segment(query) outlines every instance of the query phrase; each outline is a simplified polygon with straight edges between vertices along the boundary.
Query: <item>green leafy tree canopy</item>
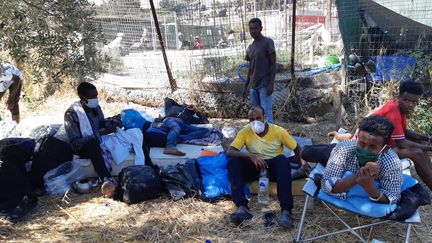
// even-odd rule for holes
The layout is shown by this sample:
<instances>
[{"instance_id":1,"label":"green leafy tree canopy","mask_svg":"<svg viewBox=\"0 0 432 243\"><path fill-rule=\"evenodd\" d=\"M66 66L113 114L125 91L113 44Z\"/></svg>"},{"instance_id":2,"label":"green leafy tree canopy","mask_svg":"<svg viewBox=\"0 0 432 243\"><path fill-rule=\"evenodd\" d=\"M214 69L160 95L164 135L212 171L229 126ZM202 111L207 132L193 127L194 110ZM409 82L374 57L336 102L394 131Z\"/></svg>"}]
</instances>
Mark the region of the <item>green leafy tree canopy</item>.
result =
<instances>
[{"instance_id":1,"label":"green leafy tree canopy","mask_svg":"<svg viewBox=\"0 0 432 243\"><path fill-rule=\"evenodd\" d=\"M93 18L95 14L94 7L85 0L20 0L10 1L2 0L0 5L0 41L5 47L10 57L19 67L24 70L32 82L37 83L60 84L67 78L76 82L86 78L94 79L103 71L105 61L96 47L96 43L103 43L104 39L100 27Z\"/></svg>"}]
</instances>

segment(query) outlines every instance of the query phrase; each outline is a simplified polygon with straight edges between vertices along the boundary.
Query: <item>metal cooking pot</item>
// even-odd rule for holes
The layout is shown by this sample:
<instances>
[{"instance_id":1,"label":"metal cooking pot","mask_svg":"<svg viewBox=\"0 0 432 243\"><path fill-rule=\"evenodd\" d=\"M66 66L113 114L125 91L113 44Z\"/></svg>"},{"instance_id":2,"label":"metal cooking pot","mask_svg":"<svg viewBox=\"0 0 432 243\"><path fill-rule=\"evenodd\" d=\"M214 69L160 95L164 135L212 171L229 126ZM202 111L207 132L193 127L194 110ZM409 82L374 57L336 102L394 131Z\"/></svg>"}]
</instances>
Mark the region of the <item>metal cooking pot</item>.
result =
<instances>
[{"instance_id":1,"label":"metal cooking pot","mask_svg":"<svg viewBox=\"0 0 432 243\"><path fill-rule=\"evenodd\" d=\"M82 180L77 181L72 184L72 188L78 193L84 194L89 193L91 189L92 189L94 185L90 180L84 179Z\"/></svg>"}]
</instances>

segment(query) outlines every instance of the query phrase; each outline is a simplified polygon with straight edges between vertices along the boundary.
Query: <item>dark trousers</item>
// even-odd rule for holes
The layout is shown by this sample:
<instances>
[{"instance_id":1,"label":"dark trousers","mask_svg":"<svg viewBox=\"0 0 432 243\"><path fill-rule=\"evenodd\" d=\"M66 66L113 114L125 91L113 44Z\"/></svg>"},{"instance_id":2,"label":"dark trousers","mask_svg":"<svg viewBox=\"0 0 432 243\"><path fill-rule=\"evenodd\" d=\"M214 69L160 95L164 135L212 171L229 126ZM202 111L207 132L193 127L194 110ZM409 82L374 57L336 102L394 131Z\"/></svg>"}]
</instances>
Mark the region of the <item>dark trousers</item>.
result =
<instances>
[{"instance_id":1,"label":"dark trousers","mask_svg":"<svg viewBox=\"0 0 432 243\"><path fill-rule=\"evenodd\" d=\"M306 161L316 163L320 163L325 166L326 166L328 160L334 147L336 146L336 142L335 144L325 144L307 145L302 148L301 157L303 159Z\"/></svg>"},{"instance_id":2,"label":"dark trousers","mask_svg":"<svg viewBox=\"0 0 432 243\"><path fill-rule=\"evenodd\" d=\"M102 151L100 147L100 144L98 140L94 138L94 139L89 140L81 149L77 151L77 154L82 158L90 159L92 164L100 179L103 180L105 176L106 177L110 177L111 176L105 164L104 160L102 156Z\"/></svg>"},{"instance_id":3,"label":"dark trousers","mask_svg":"<svg viewBox=\"0 0 432 243\"><path fill-rule=\"evenodd\" d=\"M259 179L259 172L251 161L238 158L229 158L228 165L229 175L231 184L232 196L233 201L237 207L242 206L247 206L248 202L245 196L244 191L245 182L251 182ZM282 210L291 210L293 207L293 200L291 188L291 168L289 159L282 155L264 161L266 161L269 167L269 177L270 181L277 182L277 194L280 204Z\"/></svg>"},{"instance_id":4,"label":"dark trousers","mask_svg":"<svg viewBox=\"0 0 432 243\"><path fill-rule=\"evenodd\" d=\"M9 108L12 115L16 115L20 113L19 110L19 101L23 84L23 80L22 80L18 78L14 82L9 88L9 96L7 100L6 104L11 105L13 106ZM4 92L0 92L0 99L5 95L6 91Z\"/></svg>"}]
</instances>

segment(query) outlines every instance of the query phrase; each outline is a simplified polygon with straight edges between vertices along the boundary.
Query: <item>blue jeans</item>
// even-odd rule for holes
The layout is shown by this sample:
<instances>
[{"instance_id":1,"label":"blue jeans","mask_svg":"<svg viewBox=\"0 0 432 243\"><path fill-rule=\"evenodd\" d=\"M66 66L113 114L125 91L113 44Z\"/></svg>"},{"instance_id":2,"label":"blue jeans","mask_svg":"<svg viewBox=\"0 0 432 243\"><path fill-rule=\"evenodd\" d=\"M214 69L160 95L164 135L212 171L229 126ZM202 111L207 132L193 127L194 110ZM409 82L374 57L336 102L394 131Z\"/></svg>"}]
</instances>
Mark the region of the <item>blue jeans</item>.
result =
<instances>
[{"instance_id":1,"label":"blue jeans","mask_svg":"<svg viewBox=\"0 0 432 243\"><path fill-rule=\"evenodd\" d=\"M211 131L206 128L201 128L189 125L179 120L181 119L168 117L163 120L162 124L161 129L167 132L167 142L166 146L167 148L171 147L175 147L177 143L188 140L204 138L208 136Z\"/></svg>"},{"instance_id":2,"label":"blue jeans","mask_svg":"<svg viewBox=\"0 0 432 243\"><path fill-rule=\"evenodd\" d=\"M272 96L268 96L267 93L267 89L268 88L265 87L258 89L250 89L250 93L251 105L254 106L261 106L264 110L266 118L269 123L273 123L272 104Z\"/></svg>"}]
</instances>

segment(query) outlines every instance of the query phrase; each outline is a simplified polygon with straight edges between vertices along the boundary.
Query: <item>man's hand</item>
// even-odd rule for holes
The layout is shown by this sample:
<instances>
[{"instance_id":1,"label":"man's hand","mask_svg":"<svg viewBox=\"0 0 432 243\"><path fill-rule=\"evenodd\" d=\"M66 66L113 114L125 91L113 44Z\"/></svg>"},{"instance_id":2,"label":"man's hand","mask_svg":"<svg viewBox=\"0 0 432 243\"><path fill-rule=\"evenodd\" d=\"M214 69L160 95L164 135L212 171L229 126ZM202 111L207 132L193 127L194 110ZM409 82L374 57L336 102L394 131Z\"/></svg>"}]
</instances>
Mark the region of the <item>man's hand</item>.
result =
<instances>
[{"instance_id":1,"label":"man's hand","mask_svg":"<svg viewBox=\"0 0 432 243\"><path fill-rule=\"evenodd\" d=\"M267 95L270 96L272 95L274 90L274 86L273 85L269 85L267 88Z\"/></svg>"},{"instance_id":2,"label":"man's hand","mask_svg":"<svg viewBox=\"0 0 432 243\"><path fill-rule=\"evenodd\" d=\"M336 137L339 133L336 131L332 131L327 134L327 135L332 137Z\"/></svg>"},{"instance_id":3,"label":"man's hand","mask_svg":"<svg viewBox=\"0 0 432 243\"><path fill-rule=\"evenodd\" d=\"M101 134L99 135L105 135L110 134L115 132L117 127L115 126L111 126L104 128L100 129L99 133Z\"/></svg>"},{"instance_id":4,"label":"man's hand","mask_svg":"<svg viewBox=\"0 0 432 243\"><path fill-rule=\"evenodd\" d=\"M113 116L113 122L116 127L120 127L124 126L122 124L121 118L121 115L119 114L120 115Z\"/></svg>"},{"instance_id":5,"label":"man's hand","mask_svg":"<svg viewBox=\"0 0 432 243\"><path fill-rule=\"evenodd\" d=\"M366 168L370 176L374 178L378 175L380 167L379 166L378 162L367 162L365 166L363 167Z\"/></svg>"},{"instance_id":6,"label":"man's hand","mask_svg":"<svg viewBox=\"0 0 432 243\"><path fill-rule=\"evenodd\" d=\"M342 134L336 131L332 131L327 134L327 135L335 138L341 141L348 140L352 138L352 134L350 133L346 133Z\"/></svg>"},{"instance_id":7,"label":"man's hand","mask_svg":"<svg viewBox=\"0 0 432 243\"><path fill-rule=\"evenodd\" d=\"M359 185L365 189L365 191L370 191L370 187L371 189L373 187L374 177L371 176L369 170L365 167L361 167L359 171L357 172L356 177L356 181Z\"/></svg>"},{"instance_id":8,"label":"man's hand","mask_svg":"<svg viewBox=\"0 0 432 243\"><path fill-rule=\"evenodd\" d=\"M250 154L250 159L254 164L257 170L260 171L261 169L265 169L269 167L268 166L266 162L261 158L256 155L252 154L251 156Z\"/></svg>"},{"instance_id":9,"label":"man's hand","mask_svg":"<svg viewBox=\"0 0 432 243\"><path fill-rule=\"evenodd\" d=\"M242 94L243 98L247 98L248 96L248 92L246 91L248 91L246 87L245 87L242 92Z\"/></svg>"}]
</instances>

